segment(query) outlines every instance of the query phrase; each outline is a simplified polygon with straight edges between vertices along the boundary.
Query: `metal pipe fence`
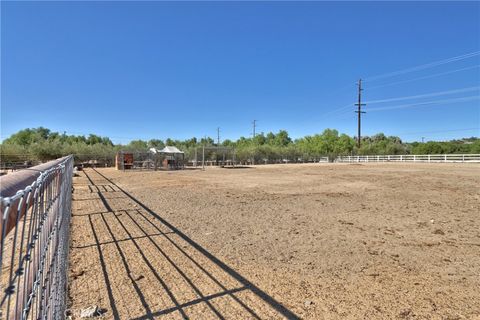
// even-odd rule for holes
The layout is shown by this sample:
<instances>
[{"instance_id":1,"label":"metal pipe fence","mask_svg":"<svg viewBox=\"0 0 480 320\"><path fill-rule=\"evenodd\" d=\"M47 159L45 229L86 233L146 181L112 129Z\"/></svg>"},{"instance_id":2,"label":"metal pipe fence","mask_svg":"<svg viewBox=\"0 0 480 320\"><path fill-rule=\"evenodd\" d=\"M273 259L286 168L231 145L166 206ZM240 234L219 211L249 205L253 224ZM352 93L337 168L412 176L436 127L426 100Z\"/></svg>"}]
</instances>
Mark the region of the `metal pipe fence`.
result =
<instances>
[{"instance_id":1,"label":"metal pipe fence","mask_svg":"<svg viewBox=\"0 0 480 320\"><path fill-rule=\"evenodd\" d=\"M11 172L20 170L28 168L39 164L39 162L37 161L26 161L6 162L1 162L0 160L0 172L5 173L9 171Z\"/></svg>"},{"instance_id":2,"label":"metal pipe fence","mask_svg":"<svg viewBox=\"0 0 480 320\"><path fill-rule=\"evenodd\" d=\"M73 156L68 156L47 163L0 177L0 203L2 216L0 224L1 234L0 272L1 286L0 319L65 319L65 313L67 297L67 277L73 167Z\"/></svg>"},{"instance_id":3,"label":"metal pipe fence","mask_svg":"<svg viewBox=\"0 0 480 320\"><path fill-rule=\"evenodd\" d=\"M438 163L457 163L455 162L463 163L467 162L480 163L480 154L431 154L429 155L382 155L348 156L341 156L336 158L334 162L344 162L348 163L361 162L415 162Z\"/></svg>"}]
</instances>

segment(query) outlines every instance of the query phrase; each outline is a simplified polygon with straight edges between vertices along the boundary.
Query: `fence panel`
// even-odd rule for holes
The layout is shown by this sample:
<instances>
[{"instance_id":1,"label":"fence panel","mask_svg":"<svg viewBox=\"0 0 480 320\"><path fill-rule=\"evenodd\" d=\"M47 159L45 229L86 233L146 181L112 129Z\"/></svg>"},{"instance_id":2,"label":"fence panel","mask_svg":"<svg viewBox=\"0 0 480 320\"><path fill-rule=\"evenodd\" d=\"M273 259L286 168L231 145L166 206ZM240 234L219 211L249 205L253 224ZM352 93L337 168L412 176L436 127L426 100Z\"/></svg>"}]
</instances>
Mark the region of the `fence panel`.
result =
<instances>
[{"instance_id":1,"label":"fence panel","mask_svg":"<svg viewBox=\"0 0 480 320\"><path fill-rule=\"evenodd\" d=\"M2 216L0 222L1 235L0 272L1 286L0 319L64 319L66 306L69 233L71 210L71 197L73 169L73 156L69 156L0 177L0 196Z\"/></svg>"},{"instance_id":2,"label":"fence panel","mask_svg":"<svg viewBox=\"0 0 480 320\"><path fill-rule=\"evenodd\" d=\"M347 163L362 162L426 162L430 163L434 162L453 163L458 162L462 163L467 162L480 163L480 154L434 154L430 155L376 155L354 156L341 156L336 158L334 162L343 162Z\"/></svg>"}]
</instances>

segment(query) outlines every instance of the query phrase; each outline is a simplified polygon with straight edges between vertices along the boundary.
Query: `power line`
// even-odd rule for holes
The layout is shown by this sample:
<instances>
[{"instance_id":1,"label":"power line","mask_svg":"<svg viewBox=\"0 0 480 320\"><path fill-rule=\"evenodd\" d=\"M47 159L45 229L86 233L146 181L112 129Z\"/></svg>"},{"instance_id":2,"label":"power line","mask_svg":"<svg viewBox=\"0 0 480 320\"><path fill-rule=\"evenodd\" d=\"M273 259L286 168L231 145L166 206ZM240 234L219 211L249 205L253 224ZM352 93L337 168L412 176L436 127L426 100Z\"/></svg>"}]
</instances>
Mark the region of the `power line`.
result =
<instances>
[{"instance_id":1,"label":"power line","mask_svg":"<svg viewBox=\"0 0 480 320\"><path fill-rule=\"evenodd\" d=\"M435 104L442 104L456 102L462 102L475 100L480 99L480 96L476 95L478 96L470 96L458 98L446 99L431 101L424 102L411 104L407 104L392 106L380 107L376 108L368 109L369 112L381 111L385 110L400 109L413 107L420 106L425 106Z\"/></svg>"},{"instance_id":2,"label":"power line","mask_svg":"<svg viewBox=\"0 0 480 320\"><path fill-rule=\"evenodd\" d=\"M388 110L399 109L408 108L418 106L427 106L435 104L440 104L458 102L462 102L480 99L480 96L469 96L465 97L448 99L444 99L431 101L422 102L420 103L406 104L391 106L373 108L369 108L368 111L371 112ZM338 114L339 116L347 114L351 111L347 110Z\"/></svg>"},{"instance_id":3,"label":"power line","mask_svg":"<svg viewBox=\"0 0 480 320\"><path fill-rule=\"evenodd\" d=\"M469 70L480 67L480 65L474 65L476 66L472 66L458 69L440 73L438 73L430 75L407 80L399 81L394 82L376 86L370 87L368 87L369 90L374 89L390 86L405 83L416 81L424 79L427 79L440 76L454 73L462 71Z\"/></svg>"},{"instance_id":4,"label":"power line","mask_svg":"<svg viewBox=\"0 0 480 320\"><path fill-rule=\"evenodd\" d=\"M392 72L382 74L370 77L368 77L363 81L369 82L374 81L385 78L390 77L396 76L408 73L426 69L449 63L458 61L470 58L475 56L480 55L480 51L473 52L458 56L442 60L429 63Z\"/></svg>"},{"instance_id":5,"label":"power line","mask_svg":"<svg viewBox=\"0 0 480 320\"><path fill-rule=\"evenodd\" d=\"M443 91L425 94L402 97L391 98L387 99L367 101L366 103L371 104L381 103L388 102L406 100L418 98L434 97L435 96L451 94L471 91L475 91L480 89L480 85L476 87L471 87L452 90ZM342 115L350 112L350 107L357 104L350 103L341 107L335 108L321 115L322 118L325 119L330 117L334 115ZM466 69L471 69L480 67L479 65L472 67L459 69L457 70L448 72L451 73ZM413 79L407 81L413 81L421 78ZM390 85L396 84L395 82ZM381 87L377 86L373 88Z\"/></svg>"},{"instance_id":6,"label":"power line","mask_svg":"<svg viewBox=\"0 0 480 320\"><path fill-rule=\"evenodd\" d=\"M322 117L326 118L328 116L335 113L342 111L346 109L349 109L350 112L350 108L354 105L354 103L350 103L342 107L336 108L323 114Z\"/></svg>"},{"instance_id":7,"label":"power line","mask_svg":"<svg viewBox=\"0 0 480 320\"><path fill-rule=\"evenodd\" d=\"M253 138L255 138L256 134L256 124L257 120L253 120Z\"/></svg>"},{"instance_id":8,"label":"power line","mask_svg":"<svg viewBox=\"0 0 480 320\"><path fill-rule=\"evenodd\" d=\"M368 87L368 89L374 89L393 85L421 80L435 77L454 73L466 70L468 70L480 67L480 65L477 65L468 67L452 70L446 72L438 73L422 77L400 81L371 87ZM345 114L352 105L356 105L353 103L349 103L349 104L333 109L321 115L322 119L328 118L336 114L339 115ZM367 103L379 103L379 101L370 101ZM412 96L408 98L421 98L418 96ZM347 87L342 87L341 90L345 89ZM447 94L445 91L441 94ZM452 91L447 93L453 93ZM395 101L394 99L389 101ZM462 90L458 92L463 92ZM438 92L434 94L439 94ZM388 102L387 100L383 102ZM425 97L431 96L429 95Z\"/></svg>"},{"instance_id":9,"label":"power line","mask_svg":"<svg viewBox=\"0 0 480 320\"><path fill-rule=\"evenodd\" d=\"M437 92L425 94L409 96L392 98L376 100L368 101L365 103L372 104L388 102L406 100L414 99L419 98L431 97L435 96L452 94L457 93L473 91L476 91L480 89L480 86L473 86L475 87L470 87L451 90L448 90Z\"/></svg>"}]
</instances>

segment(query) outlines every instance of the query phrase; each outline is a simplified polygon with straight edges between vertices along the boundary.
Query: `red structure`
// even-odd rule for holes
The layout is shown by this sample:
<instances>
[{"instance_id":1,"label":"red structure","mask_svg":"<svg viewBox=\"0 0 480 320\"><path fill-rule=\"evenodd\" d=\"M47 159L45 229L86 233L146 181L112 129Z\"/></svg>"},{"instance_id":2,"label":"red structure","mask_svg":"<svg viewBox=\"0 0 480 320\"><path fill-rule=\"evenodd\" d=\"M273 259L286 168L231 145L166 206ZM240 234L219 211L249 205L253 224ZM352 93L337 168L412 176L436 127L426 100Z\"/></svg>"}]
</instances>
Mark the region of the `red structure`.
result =
<instances>
[{"instance_id":1,"label":"red structure","mask_svg":"<svg viewBox=\"0 0 480 320\"><path fill-rule=\"evenodd\" d=\"M133 167L134 162L133 157L133 153L127 153L122 151L118 151L116 155L115 160L115 166L117 170L119 170L132 169Z\"/></svg>"}]
</instances>

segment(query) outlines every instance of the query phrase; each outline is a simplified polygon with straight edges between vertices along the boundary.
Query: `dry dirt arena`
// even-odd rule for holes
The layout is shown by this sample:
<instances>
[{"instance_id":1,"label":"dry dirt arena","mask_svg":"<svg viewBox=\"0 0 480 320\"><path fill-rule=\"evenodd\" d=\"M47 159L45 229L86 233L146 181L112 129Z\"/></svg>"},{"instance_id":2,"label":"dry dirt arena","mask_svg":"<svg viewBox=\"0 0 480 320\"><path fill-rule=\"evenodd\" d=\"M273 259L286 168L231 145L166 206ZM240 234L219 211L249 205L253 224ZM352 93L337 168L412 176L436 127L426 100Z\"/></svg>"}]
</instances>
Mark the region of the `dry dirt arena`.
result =
<instances>
[{"instance_id":1,"label":"dry dirt arena","mask_svg":"<svg viewBox=\"0 0 480 320\"><path fill-rule=\"evenodd\" d=\"M480 319L480 164L299 164L295 165L272 165L233 169L212 168L169 172L124 172L111 169L87 169L74 178L74 191L69 282L70 309L75 318L81 308L98 305L107 319L396 319Z\"/></svg>"}]
</instances>

